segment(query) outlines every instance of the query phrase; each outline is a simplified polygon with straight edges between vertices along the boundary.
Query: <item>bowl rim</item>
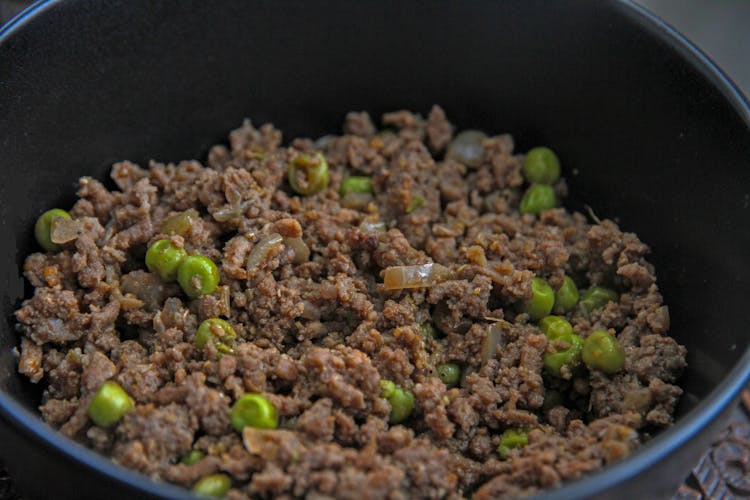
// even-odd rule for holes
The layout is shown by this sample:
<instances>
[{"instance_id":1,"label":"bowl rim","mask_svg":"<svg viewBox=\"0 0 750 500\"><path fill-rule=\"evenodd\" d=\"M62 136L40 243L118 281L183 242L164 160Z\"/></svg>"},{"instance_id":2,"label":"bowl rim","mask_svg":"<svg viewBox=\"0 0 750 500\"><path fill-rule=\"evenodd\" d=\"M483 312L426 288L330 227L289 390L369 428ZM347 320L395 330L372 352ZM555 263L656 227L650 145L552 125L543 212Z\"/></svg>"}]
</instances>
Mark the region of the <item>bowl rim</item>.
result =
<instances>
[{"instance_id":1,"label":"bowl rim","mask_svg":"<svg viewBox=\"0 0 750 500\"><path fill-rule=\"evenodd\" d=\"M750 378L750 345L732 369L708 395L671 427L664 431L623 460L554 489L541 492L540 496L551 499L585 498L630 479L652 466L687 443L693 435L706 426L733 402ZM38 442L40 446L50 448L89 470L106 477L125 487L137 489L154 496L173 499L186 498L186 489L170 483L153 481L146 475L116 464L104 456L64 436L42 421L38 414L29 410L4 391L0 391L0 419L14 430ZM750 130L750 104L742 92L713 60L678 31L661 18L633 0L607 0L615 11L675 50L686 63L692 66L718 90ZM0 27L0 45L4 44L31 19L63 0L37 0Z\"/></svg>"}]
</instances>

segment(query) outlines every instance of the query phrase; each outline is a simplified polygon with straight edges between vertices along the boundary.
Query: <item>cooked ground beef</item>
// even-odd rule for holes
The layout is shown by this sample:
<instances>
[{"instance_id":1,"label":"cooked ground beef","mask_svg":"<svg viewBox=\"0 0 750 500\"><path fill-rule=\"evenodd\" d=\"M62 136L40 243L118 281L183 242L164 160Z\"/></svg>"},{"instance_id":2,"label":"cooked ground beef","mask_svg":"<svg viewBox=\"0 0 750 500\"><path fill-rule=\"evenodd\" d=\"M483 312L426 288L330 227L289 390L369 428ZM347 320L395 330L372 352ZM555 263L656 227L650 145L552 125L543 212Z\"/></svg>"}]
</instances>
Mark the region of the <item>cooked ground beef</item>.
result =
<instances>
[{"instance_id":1,"label":"cooked ground beef","mask_svg":"<svg viewBox=\"0 0 750 500\"><path fill-rule=\"evenodd\" d=\"M556 208L534 215L519 215L523 160L508 134L486 138L477 167L444 157L455 130L437 105L426 118L406 111L385 114L380 134L367 113L348 113L342 136L295 140L282 147L281 132L267 124L257 129L248 121L229 135L229 144L212 147L206 165L193 161L142 167L126 161L114 165L111 176L119 190L110 191L98 180L82 177L72 214L78 233L56 253L34 253L27 258L23 271L35 291L15 314L22 333L18 371L45 387L40 409L45 420L65 434L153 478L190 486L203 476L223 471L233 479L229 498L310 496L359 497L497 497L525 495L557 486L626 456L657 429L669 425L681 391L675 384L685 366L685 349L668 336L669 320L644 243L609 220L589 222L584 215ZM542 366L549 339L516 306L531 296L531 279L540 276L557 289L567 274L582 288L603 284L619 291L619 299L589 313L576 308L565 316L583 339L596 329L614 332L625 354L624 368L613 374L585 368L566 372L568 377L551 377ZM219 265L221 282L214 293L192 299L145 268L144 253L149 244L166 237L189 254L205 255ZM294 156L321 150L329 164L329 187L313 196L297 196L287 181L287 168ZM134 399L135 406L113 427L98 427L88 417L87 407L100 385L113 379ZM245 393L260 393L276 407L280 428L235 430L229 419L233 403ZM442 264L446 274L426 287L387 291L381 273L389 267ZM237 330L233 352L219 352L211 341L201 350L194 343L199 323L211 317L223 317ZM415 396L414 411L403 423L390 423L391 404L381 391L381 380L389 380ZM351 175L370 176L374 193L352 203L338 194L342 180ZM500 454L497 446L506 428L526 431L528 443ZM462 367L461 383L449 389L437 376L436 365L450 362ZM189 210L189 226L177 236L162 234L164 221ZM207 457L192 466L179 461L189 450L201 450ZM558 197L568 190L562 178L553 185ZM274 233L285 239L262 249ZM297 237L310 252L298 255Z\"/></svg>"}]
</instances>

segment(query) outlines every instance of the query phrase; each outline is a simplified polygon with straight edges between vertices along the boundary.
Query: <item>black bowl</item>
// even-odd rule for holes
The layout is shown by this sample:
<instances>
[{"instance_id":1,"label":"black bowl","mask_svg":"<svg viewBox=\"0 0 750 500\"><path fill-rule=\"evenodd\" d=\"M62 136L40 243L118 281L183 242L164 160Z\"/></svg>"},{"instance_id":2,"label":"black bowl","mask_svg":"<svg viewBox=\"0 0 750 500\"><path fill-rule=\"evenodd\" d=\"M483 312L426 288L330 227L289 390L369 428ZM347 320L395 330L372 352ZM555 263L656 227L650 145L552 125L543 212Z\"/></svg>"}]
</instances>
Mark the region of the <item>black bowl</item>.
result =
<instances>
[{"instance_id":1,"label":"black bowl","mask_svg":"<svg viewBox=\"0 0 750 500\"><path fill-rule=\"evenodd\" d=\"M15 374L13 312L28 291L19 272L25 255L32 250L32 222L46 207L70 205L76 179L83 174L104 178L112 161L128 158L140 162L204 157L208 148L249 115L256 123L271 120L291 137L338 131L345 110L366 109L374 115L401 107L426 112L432 103L441 103L458 126L514 133L521 151L538 144L551 144L563 158L575 209L590 204L599 216L614 218L651 245L660 285L671 311L673 336L689 348L689 367L682 381L685 392L675 424L626 460L547 495L551 498L662 496L670 494L722 424L724 415L750 373L745 307L750 293L750 129L750 111L744 98L710 61L672 29L634 4L610 0L594 2L553 2L537 0L494 2L307 1L82 0L40 2L0 32L0 166L5 176L0 186L2 238L2 316L7 319L0 337L0 454L27 497L184 496L184 491L125 470L54 432L41 422L36 411L40 390Z\"/></svg>"}]
</instances>

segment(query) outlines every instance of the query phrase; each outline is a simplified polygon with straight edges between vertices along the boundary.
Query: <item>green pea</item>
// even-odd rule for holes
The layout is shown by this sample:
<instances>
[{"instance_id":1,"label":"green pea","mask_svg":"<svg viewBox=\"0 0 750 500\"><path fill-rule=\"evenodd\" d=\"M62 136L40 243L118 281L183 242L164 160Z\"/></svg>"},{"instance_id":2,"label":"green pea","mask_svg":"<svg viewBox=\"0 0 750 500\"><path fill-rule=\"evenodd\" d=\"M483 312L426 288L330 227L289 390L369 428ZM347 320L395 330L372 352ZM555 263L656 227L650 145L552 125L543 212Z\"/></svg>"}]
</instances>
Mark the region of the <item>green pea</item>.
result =
<instances>
[{"instance_id":1,"label":"green pea","mask_svg":"<svg viewBox=\"0 0 750 500\"><path fill-rule=\"evenodd\" d=\"M380 386L381 389L380 394L383 399L388 399L392 396L396 389L395 383L389 380L385 379L380 379Z\"/></svg>"},{"instance_id":2,"label":"green pea","mask_svg":"<svg viewBox=\"0 0 750 500\"><path fill-rule=\"evenodd\" d=\"M161 232L166 234L175 235L186 235L200 216L196 209L192 208L163 220L161 227Z\"/></svg>"},{"instance_id":3,"label":"green pea","mask_svg":"<svg viewBox=\"0 0 750 500\"><path fill-rule=\"evenodd\" d=\"M552 187L546 184L532 184L525 192L521 200L519 208L521 214L537 214L545 210L551 209L556 206L556 200L554 191Z\"/></svg>"},{"instance_id":4,"label":"green pea","mask_svg":"<svg viewBox=\"0 0 750 500\"><path fill-rule=\"evenodd\" d=\"M228 492L231 487L231 479L225 474L219 473L206 476L202 478L193 486L192 491L196 495L215 498L223 498Z\"/></svg>"},{"instance_id":5,"label":"green pea","mask_svg":"<svg viewBox=\"0 0 750 500\"><path fill-rule=\"evenodd\" d=\"M205 453L199 450L192 450L182 458L181 463L188 466L193 465L201 461L205 457Z\"/></svg>"},{"instance_id":6,"label":"green pea","mask_svg":"<svg viewBox=\"0 0 750 500\"><path fill-rule=\"evenodd\" d=\"M202 322L198 328L194 339L195 345L202 350L209 340L213 340L215 347L221 352L227 354L233 353L233 349L231 345L235 340L237 336L233 327L225 320L218 318L209 318Z\"/></svg>"},{"instance_id":7,"label":"green pea","mask_svg":"<svg viewBox=\"0 0 750 500\"><path fill-rule=\"evenodd\" d=\"M554 292L550 285L543 279L534 276L531 281L531 287L532 295L530 299L521 303L521 311L529 315L531 321L538 321L548 315L549 315L554 304Z\"/></svg>"},{"instance_id":8,"label":"green pea","mask_svg":"<svg viewBox=\"0 0 750 500\"><path fill-rule=\"evenodd\" d=\"M558 314L564 314L572 310L578 302L579 294L576 284L570 277L566 275L563 280L563 283L559 289L555 292L555 300L554 311Z\"/></svg>"},{"instance_id":9,"label":"green pea","mask_svg":"<svg viewBox=\"0 0 750 500\"><path fill-rule=\"evenodd\" d=\"M185 293L190 297L194 298L203 295L211 294L216 288L219 282L220 277L218 269L215 263L207 257L199 255L184 257L178 268L177 277L178 282Z\"/></svg>"},{"instance_id":10,"label":"green pea","mask_svg":"<svg viewBox=\"0 0 750 500\"><path fill-rule=\"evenodd\" d=\"M422 332L422 333L425 337L426 338L438 338L439 336L438 332L437 331L433 326L431 323L424 323L419 326Z\"/></svg>"},{"instance_id":11,"label":"green pea","mask_svg":"<svg viewBox=\"0 0 750 500\"><path fill-rule=\"evenodd\" d=\"M549 340L547 350L543 356L543 363L546 370L549 374L558 377L563 377L562 367L566 366L571 370L580 364L581 356L581 352L584 342L581 337L573 333L568 333Z\"/></svg>"},{"instance_id":12,"label":"green pea","mask_svg":"<svg viewBox=\"0 0 750 500\"><path fill-rule=\"evenodd\" d=\"M391 405L390 422L396 424L406 420L411 414L414 408L415 402L415 398L412 392L396 385L394 392L387 398Z\"/></svg>"},{"instance_id":13,"label":"green pea","mask_svg":"<svg viewBox=\"0 0 750 500\"><path fill-rule=\"evenodd\" d=\"M497 450L502 459L507 459L511 449L523 447L528 445L528 436L526 432L521 429L507 429L502 435Z\"/></svg>"},{"instance_id":14,"label":"green pea","mask_svg":"<svg viewBox=\"0 0 750 500\"><path fill-rule=\"evenodd\" d=\"M328 165L323 155L319 153L312 155L302 155L298 156L291 161L288 171L288 180L293 190L298 193L304 195L313 195L323 190L327 187L329 179Z\"/></svg>"},{"instance_id":15,"label":"green pea","mask_svg":"<svg viewBox=\"0 0 750 500\"><path fill-rule=\"evenodd\" d=\"M573 327L565 318L558 316L548 316L539 321L539 328L544 332L548 339L553 340L563 335L573 334Z\"/></svg>"},{"instance_id":16,"label":"green pea","mask_svg":"<svg viewBox=\"0 0 750 500\"><path fill-rule=\"evenodd\" d=\"M542 146L533 148L527 152L522 169L525 177L529 183L552 184L560 177L560 165L559 160L555 153L550 149Z\"/></svg>"},{"instance_id":17,"label":"green pea","mask_svg":"<svg viewBox=\"0 0 750 500\"><path fill-rule=\"evenodd\" d=\"M406 213L408 214L412 212L423 205L425 200L423 196L419 195L414 195L416 196L412 196L409 202L406 207Z\"/></svg>"},{"instance_id":18,"label":"green pea","mask_svg":"<svg viewBox=\"0 0 750 500\"><path fill-rule=\"evenodd\" d=\"M70 214L62 209L54 208L43 213L36 221L34 230L37 243L47 252L58 252L62 249L60 245L51 241L51 226L54 219L61 218L71 219Z\"/></svg>"},{"instance_id":19,"label":"green pea","mask_svg":"<svg viewBox=\"0 0 750 500\"><path fill-rule=\"evenodd\" d=\"M610 301L615 302L618 300L618 294L612 290L604 287L594 286L583 292L580 297L579 306L583 312L583 313L587 315L594 310L602 308Z\"/></svg>"},{"instance_id":20,"label":"green pea","mask_svg":"<svg viewBox=\"0 0 750 500\"><path fill-rule=\"evenodd\" d=\"M88 408L88 415L95 424L101 427L110 427L118 422L123 416L134 408L134 402L124 389L117 383L113 381L107 381L102 384L90 402Z\"/></svg>"},{"instance_id":21,"label":"green pea","mask_svg":"<svg viewBox=\"0 0 750 500\"><path fill-rule=\"evenodd\" d=\"M263 396L259 394L245 394L234 403L231 412L231 423L236 430L241 432L246 427L251 427L263 429L274 429L278 427L278 419L275 406L267 399Z\"/></svg>"},{"instance_id":22,"label":"green pea","mask_svg":"<svg viewBox=\"0 0 750 500\"><path fill-rule=\"evenodd\" d=\"M149 247L146 253L145 260L146 265L149 271L157 273L164 281L169 282L174 281L177 277L178 269L181 263L187 256L185 249L175 246L169 239L163 239L155 242Z\"/></svg>"},{"instance_id":23,"label":"green pea","mask_svg":"<svg viewBox=\"0 0 750 500\"><path fill-rule=\"evenodd\" d=\"M455 386L459 383L461 375L461 368L458 364L454 363L449 363L445 364L437 365L436 369L439 379L447 386L445 387L451 388Z\"/></svg>"},{"instance_id":24,"label":"green pea","mask_svg":"<svg viewBox=\"0 0 750 500\"><path fill-rule=\"evenodd\" d=\"M350 193L359 193L372 194L373 192L372 178L363 176L350 176L343 180L340 187L340 195L343 197Z\"/></svg>"},{"instance_id":25,"label":"green pea","mask_svg":"<svg viewBox=\"0 0 750 500\"><path fill-rule=\"evenodd\" d=\"M599 330L591 333L584 341L581 356L584 362L589 369L597 369L608 374L613 374L619 371L624 367L625 359L625 355L617 339L607 331Z\"/></svg>"}]
</instances>

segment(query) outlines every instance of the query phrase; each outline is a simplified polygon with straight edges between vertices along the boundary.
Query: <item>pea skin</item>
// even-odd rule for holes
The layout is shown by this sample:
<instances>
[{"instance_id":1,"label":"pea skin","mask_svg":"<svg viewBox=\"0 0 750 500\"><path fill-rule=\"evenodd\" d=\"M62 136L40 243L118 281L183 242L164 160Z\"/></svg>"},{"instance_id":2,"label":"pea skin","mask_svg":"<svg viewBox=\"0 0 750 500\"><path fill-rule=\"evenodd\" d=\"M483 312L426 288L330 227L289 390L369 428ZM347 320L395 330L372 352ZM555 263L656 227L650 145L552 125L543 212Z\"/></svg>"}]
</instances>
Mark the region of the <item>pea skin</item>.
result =
<instances>
[{"instance_id":1,"label":"pea skin","mask_svg":"<svg viewBox=\"0 0 750 500\"><path fill-rule=\"evenodd\" d=\"M552 310L555 298L554 292L550 285L543 279L534 276L531 281L531 297L527 300L521 303L521 312L528 314L531 321L538 321L548 315Z\"/></svg>"},{"instance_id":2,"label":"pea skin","mask_svg":"<svg viewBox=\"0 0 750 500\"><path fill-rule=\"evenodd\" d=\"M343 180L340 187L340 195L343 197L350 193L354 193L373 194L373 189L371 177L359 176L350 176Z\"/></svg>"},{"instance_id":3,"label":"pea skin","mask_svg":"<svg viewBox=\"0 0 750 500\"><path fill-rule=\"evenodd\" d=\"M199 255L184 257L177 270L177 280L183 290L189 297L194 298L213 293L219 283L220 277L218 269L215 263L206 257Z\"/></svg>"},{"instance_id":4,"label":"pea skin","mask_svg":"<svg viewBox=\"0 0 750 500\"><path fill-rule=\"evenodd\" d=\"M613 374L619 372L624 367L625 359L625 355L618 341L613 335L606 331L599 330L593 332L586 338L582 348L581 357L588 368L599 370L607 374Z\"/></svg>"},{"instance_id":5,"label":"pea skin","mask_svg":"<svg viewBox=\"0 0 750 500\"><path fill-rule=\"evenodd\" d=\"M329 178L329 171L327 162L325 158L322 154L318 153L314 155L301 155L293 159L290 164L288 170L288 180L290 185L295 192L302 195L313 195L324 190L328 186Z\"/></svg>"},{"instance_id":6,"label":"pea skin","mask_svg":"<svg viewBox=\"0 0 750 500\"><path fill-rule=\"evenodd\" d=\"M548 147L541 146L532 149L527 152L522 169L524 176L529 183L546 184L551 184L555 182L559 179L561 170L559 160L556 154Z\"/></svg>"},{"instance_id":7,"label":"pea skin","mask_svg":"<svg viewBox=\"0 0 750 500\"><path fill-rule=\"evenodd\" d=\"M555 293L555 299L554 312L558 314L564 314L574 309L579 299L579 291L573 279L566 275L563 280L563 283Z\"/></svg>"},{"instance_id":8,"label":"pea skin","mask_svg":"<svg viewBox=\"0 0 750 500\"><path fill-rule=\"evenodd\" d=\"M554 191L552 187L546 184L532 184L526 191L523 196L520 203L519 210L521 214L538 214L543 211L555 208L556 204L556 200Z\"/></svg>"},{"instance_id":9,"label":"pea skin","mask_svg":"<svg viewBox=\"0 0 750 500\"><path fill-rule=\"evenodd\" d=\"M179 266L187 254L185 250L174 245L170 240L163 239L155 242L149 247L146 253L145 262L149 271L157 273L164 282L171 282L176 280Z\"/></svg>"},{"instance_id":10,"label":"pea skin","mask_svg":"<svg viewBox=\"0 0 750 500\"><path fill-rule=\"evenodd\" d=\"M108 381L103 383L94 396L89 404L88 411L88 415L95 424L101 427L111 427L121 420L123 416L134 408L134 402L123 388L117 383L113 381Z\"/></svg>"},{"instance_id":11,"label":"pea skin","mask_svg":"<svg viewBox=\"0 0 750 500\"><path fill-rule=\"evenodd\" d=\"M45 251L55 253L60 252L63 248L58 244L51 241L51 227L54 220L60 218L71 219L70 214L65 210L54 208L43 213L38 219L35 224L35 238L37 242Z\"/></svg>"},{"instance_id":12,"label":"pea skin","mask_svg":"<svg viewBox=\"0 0 750 500\"><path fill-rule=\"evenodd\" d=\"M252 427L262 429L274 429L278 427L278 419L275 406L267 399L263 396L259 394L245 394L235 402L232 408L230 417L232 425L236 430L241 432L246 427Z\"/></svg>"},{"instance_id":13,"label":"pea skin","mask_svg":"<svg viewBox=\"0 0 750 500\"><path fill-rule=\"evenodd\" d=\"M458 383L460 379L461 375L461 369L459 365L455 363L449 363L445 364L437 365L436 369L439 379L449 388L455 387Z\"/></svg>"},{"instance_id":14,"label":"pea skin","mask_svg":"<svg viewBox=\"0 0 750 500\"><path fill-rule=\"evenodd\" d=\"M206 476L202 478L193 486L192 490L195 495L213 498L223 498L228 492L231 487L231 479L225 474L218 473Z\"/></svg>"}]
</instances>

